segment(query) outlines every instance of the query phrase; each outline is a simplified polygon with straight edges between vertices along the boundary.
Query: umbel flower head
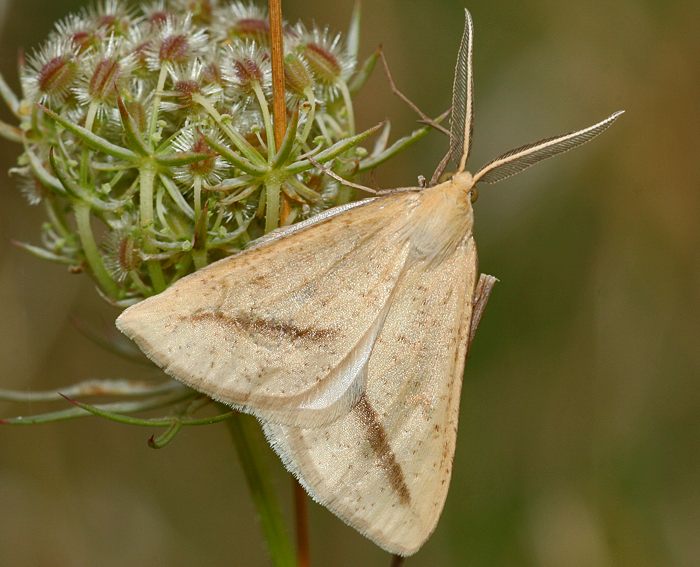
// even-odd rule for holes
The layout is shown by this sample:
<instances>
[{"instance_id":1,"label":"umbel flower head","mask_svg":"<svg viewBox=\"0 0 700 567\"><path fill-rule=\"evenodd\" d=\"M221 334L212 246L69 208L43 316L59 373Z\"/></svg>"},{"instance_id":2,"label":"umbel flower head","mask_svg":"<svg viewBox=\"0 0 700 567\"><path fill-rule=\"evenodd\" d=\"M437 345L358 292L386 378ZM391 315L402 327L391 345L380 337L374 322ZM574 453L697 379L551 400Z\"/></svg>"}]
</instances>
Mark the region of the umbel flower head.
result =
<instances>
[{"instance_id":1,"label":"umbel flower head","mask_svg":"<svg viewBox=\"0 0 700 567\"><path fill-rule=\"evenodd\" d=\"M348 40L324 28L284 23L284 59L287 136L277 145L273 134L271 60L268 15L263 7L250 3L203 0L157 0L134 8L119 0L104 0L58 22L43 44L35 48L20 66L22 95L16 98L0 77L0 94L18 118L19 128L0 122L0 134L24 145L15 174L30 204L42 204L48 213L39 244L21 245L35 255L68 265L72 272L88 272L109 301L124 306L158 292L191 271L237 251L262 234L351 199L351 191L326 175L327 168L349 178L371 169L424 134L423 129L387 148L384 134L371 154L359 145L377 130L375 126L356 135L352 99L377 61L374 53L362 66L356 66L358 22L353 19Z\"/></svg>"}]
</instances>

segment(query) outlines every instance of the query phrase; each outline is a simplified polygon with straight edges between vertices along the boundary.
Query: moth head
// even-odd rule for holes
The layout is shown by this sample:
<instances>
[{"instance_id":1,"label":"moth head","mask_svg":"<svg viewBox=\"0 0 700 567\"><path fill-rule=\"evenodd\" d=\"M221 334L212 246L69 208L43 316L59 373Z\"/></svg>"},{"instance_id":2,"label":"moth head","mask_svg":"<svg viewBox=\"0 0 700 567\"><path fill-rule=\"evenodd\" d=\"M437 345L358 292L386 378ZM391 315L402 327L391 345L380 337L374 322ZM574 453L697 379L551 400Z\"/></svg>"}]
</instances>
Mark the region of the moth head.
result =
<instances>
[{"instance_id":1,"label":"moth head","mask_svg":"<svg viewBox=\"0 0 700 567\"><path fill-rule=\"evenodd\" d=\"M472 203L475 202L478 194L473 176L469 171L460 171L453 175L451 179L451 183L458 185L465 195Z\"/></svg>"}]
</instances>

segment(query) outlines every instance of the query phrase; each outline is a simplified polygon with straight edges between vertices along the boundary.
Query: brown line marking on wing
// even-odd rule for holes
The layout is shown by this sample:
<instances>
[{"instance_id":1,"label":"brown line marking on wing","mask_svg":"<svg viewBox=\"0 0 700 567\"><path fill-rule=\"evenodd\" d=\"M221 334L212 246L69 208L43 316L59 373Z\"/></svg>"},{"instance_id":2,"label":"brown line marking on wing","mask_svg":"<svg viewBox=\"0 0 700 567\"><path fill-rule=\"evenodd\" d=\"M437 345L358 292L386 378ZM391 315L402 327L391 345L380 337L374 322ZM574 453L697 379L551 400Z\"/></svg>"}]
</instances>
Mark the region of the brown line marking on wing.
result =
<instances>
[{"instance_id":1,"label":"brown line marking on wing","mask_svg":"<svg viewBox=\"0 0 700 567\"><path fill-rule=\"evenodd\" d=\"M402 504L406 505L410 504L410 491L406 484L401 466L397 461L392 449L389 443L388 438L376 412L371 405L365 394L363 394L354 408L358 410L360 419L366 428L370 445L375 452L379 460L380 465L387 475L391 485L398 495Z\"/></svg>"},{"instance_id":2,"label":"brown line marking on wing","mask_svg":"<svg viewBox=\"0 0 700 567\"><path fill-rule=\"evenodd\" d=\"M209 321L236 328L238 330L243 330L273 336L284 335L293 339L306 339L314 341L320 341L334 336L336 331L329 329L317 329L306 327L299 327L292 324L243 314L232 316L226 314L220 310L203 310L183 318L195 323Z\"/></svg>"}]
</instances>

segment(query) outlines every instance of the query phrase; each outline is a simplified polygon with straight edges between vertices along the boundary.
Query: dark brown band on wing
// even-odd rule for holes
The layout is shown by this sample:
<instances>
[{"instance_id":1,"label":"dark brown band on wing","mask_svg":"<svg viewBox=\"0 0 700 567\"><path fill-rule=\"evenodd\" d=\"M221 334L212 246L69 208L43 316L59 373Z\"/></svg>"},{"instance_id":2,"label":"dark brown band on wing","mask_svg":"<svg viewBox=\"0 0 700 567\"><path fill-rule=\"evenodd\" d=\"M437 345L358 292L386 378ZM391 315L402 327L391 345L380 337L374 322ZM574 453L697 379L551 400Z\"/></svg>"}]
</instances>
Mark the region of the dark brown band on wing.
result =
<instances>
[{"instance_id":1,"label":"dark brown band on wing","mask_svg":"<svg viewBox=\"0 0 700 567\"><path fill-rule=\"evenodd\" d=\"M391 486L398 495L402 504L406 505L410 504L410 492L406 484L401 466L397 461L389 442L385 431L376 412L371 405L366 395L364 393L355 407L361 421L366 428L370 445L376 454L380 465L387 475Z\"/></svg>"},{"instance_id":2,"label":"dark brown band on wing","mask_svg":"<svg viewBox=\"0 0 700 567\"><path fill-rule=\"evenodd\" d=\"M204 310L195 313L185 318L194 323L207 321L213 322L240 330L257 333L273 337L282 335L292 339L305 339L318 341L330 338L336 333L331 329L316 329L308 327L299 327L289 323L262 318L243 313L232 316L227 314L220 310Z\"/></svg>"}]
</instances>

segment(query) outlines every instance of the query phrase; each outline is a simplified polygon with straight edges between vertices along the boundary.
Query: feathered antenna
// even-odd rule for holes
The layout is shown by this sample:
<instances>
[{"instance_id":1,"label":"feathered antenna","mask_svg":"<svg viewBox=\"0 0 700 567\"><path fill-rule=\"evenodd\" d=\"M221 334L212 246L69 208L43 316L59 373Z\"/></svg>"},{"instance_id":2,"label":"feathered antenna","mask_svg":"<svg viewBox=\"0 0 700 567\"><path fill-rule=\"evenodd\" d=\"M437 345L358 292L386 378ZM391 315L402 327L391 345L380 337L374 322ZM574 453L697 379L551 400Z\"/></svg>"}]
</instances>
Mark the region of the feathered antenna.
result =
<instances>
[{"instance_id":1,"label":"feathered antenna","mask_svg":"<svg viewBox=\"0 0 700 567\"><path fill-rule=\"evenodd\" d=\"M451 121L451 138L450 151L451 159L455 159L459 156L458 172L464 171L470 153L473 128L473 70L472 65L473 43L473 23L469 11L465 9L465 27L459 49L454 78Z\"/></svg>"},{"instance_id":2,"label":"feathered antenna","mask_svg":"<svg viewBox=\"0 0 700 567\"><path fill-rule=\"evenodd\" d=\"M473 127L473 69L472 65L473 45L473 24L470 12L465 8L465 26L458 52L453 84L451 118L450 123L450 148L436 169L431 179L431 185L436 184L450 160L459 159L457 173L465 170L467 160L470 152Z\"/></svg>"},{"instance_id":3,"label":"feathered antenna","mask_svg":"<svg viewBox=\"0 0 700 567\"><path fill-rule=\"evenodd\" d=\"M474 176L474 182L495 183L516 174L541 161L577 147L594 138L608 128L625 111L617 111L607 118L589 127L559 136L543 139L533 143L525 145L510 151L494 159L479 170Z\"/></svg>"}]
</instances>

